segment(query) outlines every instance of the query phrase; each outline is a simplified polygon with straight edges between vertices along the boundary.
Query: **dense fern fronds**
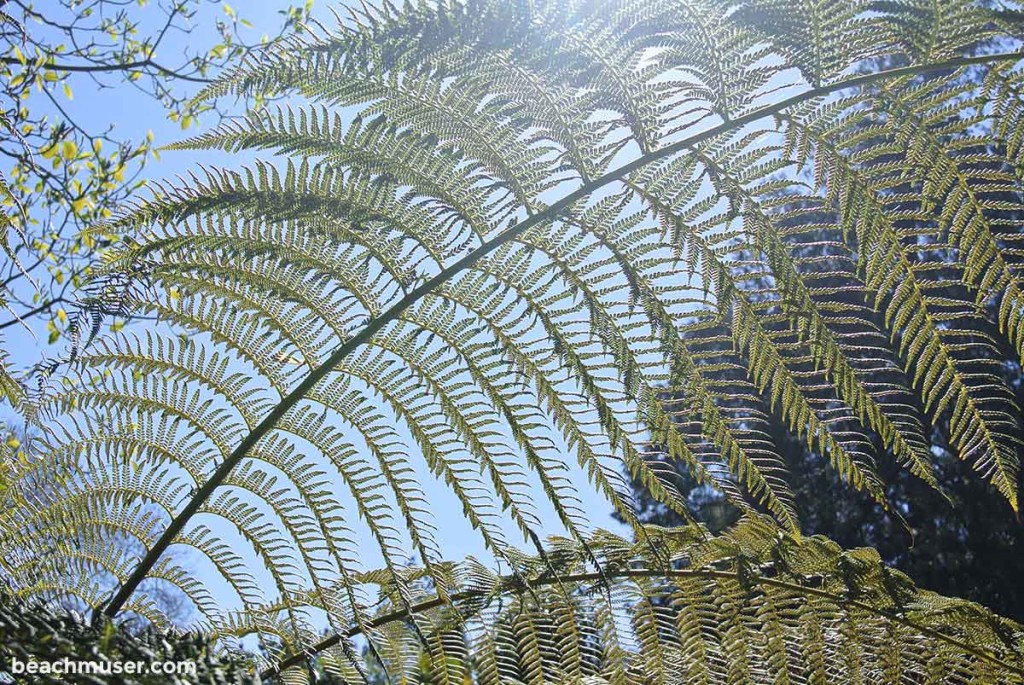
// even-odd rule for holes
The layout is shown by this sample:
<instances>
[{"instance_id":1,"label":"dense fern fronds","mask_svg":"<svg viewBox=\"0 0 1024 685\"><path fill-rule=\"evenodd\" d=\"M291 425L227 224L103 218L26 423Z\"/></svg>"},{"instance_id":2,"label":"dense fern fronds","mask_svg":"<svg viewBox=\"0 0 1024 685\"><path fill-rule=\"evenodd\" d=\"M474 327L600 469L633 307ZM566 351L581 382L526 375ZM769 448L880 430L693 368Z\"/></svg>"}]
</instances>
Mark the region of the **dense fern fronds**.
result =
<instances>
[{"instance_id":1,"label":"dense fern fronds","mask_svg":"<svg viewBox=\"0 0 1024 685\"><path fill-rule=\"evenodd\" d=\"M983 351L1005 344L1024 361L1021 211L1020 22L1015 12L992 12L971 1L752 0L495 2L384 5L250 61L208 89L210 99L272 86L293 95L290 108L262 111L177 146L274 155L240 170L215 169L154 189L154 197L117 218L117 233L131 236L97 277L125 283L134 308L161 323L102 339L82 352L42 408L50 426L41 457L11 492L31 504L12 514L10 545L59 538L59 554L0 555L20 594L67 592L112 615L126 609L161 621L146 586L167 583L193 597L206 625L229 632L289 635L293 651L309 646L317 624L361 629L372 645L383 644L362 579L360 536L373 537L412 625L425 636L403 560L413 553L442 597L459 590L446 570L422 482L444 482L499 563L516 569L524 542L538 554L545 506L585 556L598 563L581 489L602 492L641 541L652 542L636 518L626 474L685 517L685 505L663 468L665 453L751 513L763 512L794 533L798 521L783 462L763 427L774 416L857 487L885 502L875 460L891 458L934 483L925 427L948 411L951 444L1017 508L1019 409ZM249 612L227 627L208 590L163 556L171 546L192 546ZM141 561L116 551L112 532L133 536L150 550ZM848 282L840 298L816 285L823 276ZM809 244L828 246L829 260L806 256ZM985 318L992 301L999 302L997 322Z\"/></svg>"},{"instance_id":2,"label":"dense fern fronds","mask_svg":"<svg viewBox=\"0 0 1024 685\"><path fill-rule=\"evenodd\" d=\"M385 602L370 622L384 637L379 655L397 678L429 675L430 682L464 682L467 674L477 683L608 682L637 683L871 682L908 683L1017 682L1024 674L1024 633L1019 626L970 603L919 590L903 575L886 567L872 549L841 551L834 543L819 537L797 540L764 521L749 520L718 538L709 538L697 527L649 530L657 557L648 543L635 544L601 531L588 543L605 568L605 579L594 572L589 558L574 540L554 540L548 559L519 559L522 577L499 576L472 559L451 569L456 590L448 602L424 588L412 599L428 638L425 648L406 622L408 615L387 572L366 573L364 580L378 585ZM328 670L347 662L336 645L360 632L355 628L316 645ZM283 664L287 682L303 682L300 658Z\"/></svg>"}]
</instances>

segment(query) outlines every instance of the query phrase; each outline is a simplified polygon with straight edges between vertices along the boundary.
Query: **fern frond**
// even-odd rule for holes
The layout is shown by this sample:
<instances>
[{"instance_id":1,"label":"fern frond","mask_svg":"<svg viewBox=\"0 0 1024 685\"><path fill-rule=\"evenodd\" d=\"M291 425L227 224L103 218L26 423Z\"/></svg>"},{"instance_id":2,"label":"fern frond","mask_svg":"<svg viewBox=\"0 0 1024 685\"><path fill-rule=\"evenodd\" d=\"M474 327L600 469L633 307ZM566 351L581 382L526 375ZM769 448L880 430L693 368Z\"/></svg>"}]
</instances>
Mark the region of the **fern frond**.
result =
<instances>
[{"instance_id":1,"label":"fern frond","mask_svg":"<svg viewBox=\"0 0 1024 685\"><path fill-rule=\"evenodd\" d=\"M774 525L751 518L718 538L709 539L697 528L648 530L663 554L657 562L646 543L632 543L601 531L591 541L613 586L607 594L583 551L573 541L553 539L549 557L557 557L556 576L542 559L523 560L534 575L528 590L519 578L498 576L470 560L457 571L459 587L449 603L423 591L414 607L439 638L454 624L468 626L468 656L457 660L480 664L475 674L483 682L605 681L626 683L721 682L843 682L866 681L941 683L976 677L981 682L1011 682L1022 676L1022 629L976 605L917 589L905 576L884 566L873 550L842 550L828 540L777 535ZM415 635L401 627L406 611L385 605L373 619L375 626L392 631L393 640L416 641ZM319 642L317 651L330 650L343 639L339 634ZM264 673L265 677L280 672L299 660L292 657ZM447 666L433 661L434 673ZM446 656L429 650L431 660Z\"/></svg>"},{"instance_id":2,"label":"fern frond","mask_svg":"<svg viewBox=\"0 0 1024 685\"><path fill-rule=\"evenodd\" d=\"M543 681L606 671L610 680L672 679L670 660L713 682L754 680L791 670L806 678L944 677L962 668L991 669L992 680L1017 668L943 636L878 593L901 584L855 554L780 537L819 561L825 590L765 576L767 542L713 542L685 548L728 565L631 572L592 531L583 493L596 489L631 526L639 544L657 549L660 535L640 525L624 474L641 481L658 501L687 516L672 474L677 461L753 515L762 510L798 537L800 513L769 426L784 425L852 484L886 503L876 460L890 457L935 485L924 425L949 414L950 443L1016 507L1020 409L986 357L1005 342L1021 353L1020 131L1021 38L1014 22L965 0L876 3L842 0L471 2L383 5L330 34L309 34L247 61L203 95L214 98L272 84L295 95L289 108L261 112L176 146L285 156L154 186L153 196L112 220L126 240L95 277L134 284L127 304L159 322L139 335L110 335L79 355L43 403L50 424L39 461L15 491L42 501L19 516L0 553L20 560L8 574L24 594L72 592L111 616L126 608L160 621L142 586L150 576L178 587L220 633L256 631L298 653L315 640L317 619L359 630L382 658L405 670L412 652L400 628L381 620L362 586L366 559L355 540L367 535L377 546L389 601L429 645L438 679L456 679L477 647L486 678ZM472 529L511 575L487 581L503 595L515 581L522 618L483 608L436 623L430 609L459 610L463 581L446 566L425 492L430 480L447 486ZM236 594L237 605L220 611L163 556L177 545L193 547ZM84 544L86 551L44 558L29 541L36 530ZM147 547L140 561L102 541L117 529ZM356 679L363 668L350 642L327 660ZM541 544L548 519L572 540L551 551ZM623 574L582 605L579 585ZM845 573L866 600L843 597L834 578ZM792 640L807 644L806 667L794 663ZM438 591L438 605L418 603L427 582ZM592 567L559 572L560 554ZM952 665L941 673L924 667L932 654ZM418 554L423 573L410 575L404 560ZM628 558L660 559L630 546Z\"/></svg>"}]
</instances>

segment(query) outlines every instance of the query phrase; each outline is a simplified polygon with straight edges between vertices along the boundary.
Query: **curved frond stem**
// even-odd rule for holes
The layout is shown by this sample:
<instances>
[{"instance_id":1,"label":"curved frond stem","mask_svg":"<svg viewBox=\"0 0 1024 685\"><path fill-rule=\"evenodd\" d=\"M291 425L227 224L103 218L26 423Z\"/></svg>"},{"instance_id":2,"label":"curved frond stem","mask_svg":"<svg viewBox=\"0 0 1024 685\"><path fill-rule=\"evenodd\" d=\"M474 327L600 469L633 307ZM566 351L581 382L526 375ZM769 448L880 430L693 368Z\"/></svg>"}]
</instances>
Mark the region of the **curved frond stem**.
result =
<instances>
[{"instance_id":1,"label":"curved frond stem","mask_svg":"<svg viewBox=\"0 0 1024 685\"><path fill-rule=\"evenodd\" d=\"M170 545L220 484L274 426L318 384L331 373L335 366L420 299L501 246L515 239L531 228L556 219L576 203L609 184L619 180L655 161L818 97L892 78L971 65L1024 59L1024 52L1015 52L968 56L927 64L919 64L859 75L807 90L711 127L641 156L581 186L546 208L529 216L460 258L407 293L384 312L368 321L364 327L343 343L319 366L311 372L267 414L263 420L245 436L181 510L105 607L102 614L115 616Z\"/></svg>"}]
</instances>

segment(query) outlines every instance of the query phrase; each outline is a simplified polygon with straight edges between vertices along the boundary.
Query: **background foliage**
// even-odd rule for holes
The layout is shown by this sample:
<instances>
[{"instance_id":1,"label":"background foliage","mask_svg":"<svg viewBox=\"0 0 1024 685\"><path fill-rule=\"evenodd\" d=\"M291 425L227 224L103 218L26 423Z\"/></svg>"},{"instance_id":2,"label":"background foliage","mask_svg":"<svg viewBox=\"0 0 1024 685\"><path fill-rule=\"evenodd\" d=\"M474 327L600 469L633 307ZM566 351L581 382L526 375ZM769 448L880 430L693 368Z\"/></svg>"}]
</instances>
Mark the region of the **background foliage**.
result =
<instances>
[{"instance_id":1,"label":"background foliage","mask_svg":"<svg viewBox=\"0 0 1024 685\"><path fill-rule=\"evenodd\" d=\"M151 627L132 631L105 621L92 627L79 616L55 613L41 603L20 601L4 591L0 596L0 676L12 679L2 682L28 682L49 685L94 685L101 683L108 685L255 685L258 681L252 671L252 666L241 658L216 651L206 638L198 635L162 635ZM192 662L196 668L196 676L156 675L109 677L79 674L67 675L24 675L16 679L10 672L12 660L46 662L56 662L66 658L75 661L84 660L101 662Z\"/></svg>"}]
</instances>

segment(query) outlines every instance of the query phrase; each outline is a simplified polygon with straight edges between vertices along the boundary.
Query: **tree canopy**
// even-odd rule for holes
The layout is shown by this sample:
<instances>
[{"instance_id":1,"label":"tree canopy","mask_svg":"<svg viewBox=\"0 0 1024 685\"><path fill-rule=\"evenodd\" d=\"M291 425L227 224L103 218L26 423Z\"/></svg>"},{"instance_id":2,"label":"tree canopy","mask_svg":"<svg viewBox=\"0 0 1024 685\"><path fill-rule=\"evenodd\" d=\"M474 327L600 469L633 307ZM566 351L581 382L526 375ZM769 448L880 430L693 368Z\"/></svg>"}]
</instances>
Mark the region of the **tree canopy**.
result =
<instances>
[{"instance_id":1,"label":"tree canopy","mask_svg":"<svg viewBox=\"0 0 1024 685\"><path fill-rule=\"evenodd\" d=\"M141 169L156 153L152 133L130 138L116 120L120 107L110 108L108 120L99 122L75 102L75 88L83 88L86 99L110 98L113 105L125 99L128 92L157 101L171 119L187 130L200 116L216 120L231 110L190 101L195 89L247 54L296 30L308 16L311 4L283 8L278 35L256 35L252 24L229 4L208 0L175 0L168 2L105 0L46 0L8 0L0 5L0 121L4 134L0 147L3 215L13 232L5 237L9 247L0 280L11 314L0 322L0 330L41 318L52 343L66 330L86 273L116 236L87 233L84 229L107 217L139 189ZM211 28L197 21L216 22Z\"/></svg>"}]
</instances>

